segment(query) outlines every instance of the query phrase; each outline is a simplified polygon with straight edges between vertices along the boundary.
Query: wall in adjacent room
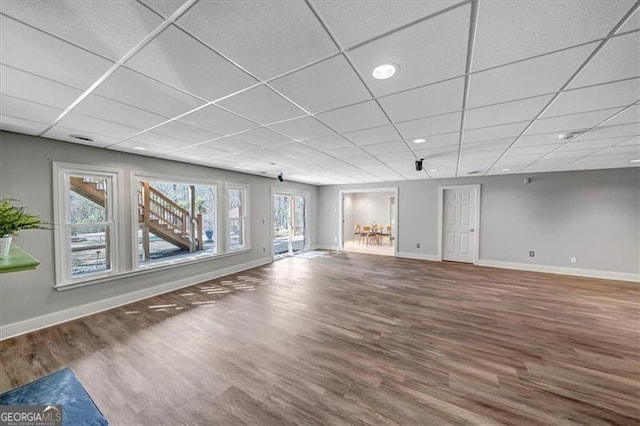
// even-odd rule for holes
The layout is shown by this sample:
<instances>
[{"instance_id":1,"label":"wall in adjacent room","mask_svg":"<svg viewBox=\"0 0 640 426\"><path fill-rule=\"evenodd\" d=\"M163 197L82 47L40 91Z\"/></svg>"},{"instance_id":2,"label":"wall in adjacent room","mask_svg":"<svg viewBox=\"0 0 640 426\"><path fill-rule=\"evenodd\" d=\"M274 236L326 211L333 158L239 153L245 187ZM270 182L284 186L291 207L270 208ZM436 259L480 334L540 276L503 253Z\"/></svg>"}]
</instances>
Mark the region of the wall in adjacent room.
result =
<instances>
[{"instance_id":1,"label":"wall in adjacent room","mask_svg":"<svg viewBox=\"0 0 640 426\"><path fill-rule=\"evenodd\" d=\"M531 184L524 184L524 175L514 175L398 182L384 185L398 187L398 255L429 259L436 259L438 251L438 205L439 187L443 185L481 184L481 215L479 263L543 270L553 270L578 273L583 269L587 276L599 271L612 276L635 279L640 272L640 168L617 169L531 174ZM380 184L323 186L318 191L319 244L335 246L334 237L338 235L338 209L339 191L376 187ZM529 250L535 250L535 257L529 257ZM578 263L571 263L571 257L576 257Z\"/></svg>"},{"instance_id":2,"label":"wall in adjacent room","mask_svg":"<svg viewBox=\"0 0 640 426\"><path fill-rule=\"evenodd\" d=\"M47 222L53 221L53 201L52 162L61 162L115 168L123 171L124 184L122 198L126 212L130 212L133 199L130 182L132 171L152 173L185 178L203 179L222 184L226 182L250 185L250 235L251 251L206 261L125 278L117 278L112 281L63 291L54 290L54 240L52 231L24 231L14 240L42 263L36 270L0 275L0 339L16 333L25 331L108 307L116 303L124 303L131 297L141 298L154 292L166 291L173 286L215 274L223 274L270 261L271 229L270 195L272 187L284 186L309 192L308 208L310 247L316 244L317 187L291 182L280 184L274 179L86 146L8 132L0 132L0 198L7 197L17 199L31 212L39 215ZM131 259L132 244L127 239L119 248L126 251L127 258ZM128 238L132 235L130 219L122 225ZM218 194L224 194L224 185Z\"/></svg>"}]
</instances>

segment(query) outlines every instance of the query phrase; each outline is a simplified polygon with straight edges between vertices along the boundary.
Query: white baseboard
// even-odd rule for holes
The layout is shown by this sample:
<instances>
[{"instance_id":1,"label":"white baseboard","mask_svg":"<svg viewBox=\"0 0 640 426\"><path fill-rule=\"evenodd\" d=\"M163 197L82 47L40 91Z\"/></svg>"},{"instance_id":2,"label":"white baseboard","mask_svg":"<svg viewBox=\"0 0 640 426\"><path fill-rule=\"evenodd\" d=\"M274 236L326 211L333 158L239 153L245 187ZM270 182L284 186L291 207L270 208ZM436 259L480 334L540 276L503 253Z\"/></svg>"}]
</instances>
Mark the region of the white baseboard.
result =
<instances>
[{"instance_id":1,"label":"white baseboard","mask_svg":"<svg viewBox=\"0 0 640 426\"><path fill-rule=\"evenodd\" d=\"M261 266L272 262L272 258L265 258L202 274L188 277L180 280L171 282L102 300L41 316L18 322L0 326L0 341L48 327L90 315L148 298L207 281Z\"/></svg>"},{"instance_id":2,"label":"white baseboard","mask_svg":"<svg viewBox=\"0 0 640 426\"><path fill-rule=\"evenodd\" d=\"M313 246L314 251L315 250L329 250L338 251L340 250L338 246L329 245L317 244Z\"/></svg>"},{"instance_id":3,"label":"white baseboard","mask_svg":"<svg viewBox=\"0 0 640 426\"><path fill-rule=\"evenodd\" d=\"M435 261L439 261L441 260L437 255L425 254L406 252L396 252L396 256L398 257L412 259L422 260Z\"/></svg>"},{"instance_id":4,"label":"white baseboard","mask_svg":"<svg viewBox=\"0 0 640 426\"><path fill-rule=\"evenodd\" d=\"M476 263L476 265L528 271L552 273L566 275L616 280L640 282L640 274L624 273L609 271L583 269L579 268L565 267L531 264L480 259Z\"/></svg>"}]
</instances>

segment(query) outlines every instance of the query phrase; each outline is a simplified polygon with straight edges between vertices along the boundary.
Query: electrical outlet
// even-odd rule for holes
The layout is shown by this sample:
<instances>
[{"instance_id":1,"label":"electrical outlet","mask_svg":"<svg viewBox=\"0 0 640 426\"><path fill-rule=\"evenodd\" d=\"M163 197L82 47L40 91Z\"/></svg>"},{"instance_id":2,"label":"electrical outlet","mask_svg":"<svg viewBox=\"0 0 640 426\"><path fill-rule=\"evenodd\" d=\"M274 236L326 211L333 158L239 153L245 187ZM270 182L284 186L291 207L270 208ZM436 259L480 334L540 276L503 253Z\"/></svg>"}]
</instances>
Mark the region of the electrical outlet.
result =
<instances>
[{"instance_id":1,"label":"electrical outlet","mask_svg":"<svg viewBox=\"0 0 640 426\"><path fill-rule=\"evenodd\" d=\"M577 263L577 258L575 257L571 257L570 261L572 262L570 263Z\"/></svg>"},{"instance_id":2,"label":"electrical outlet","mask_svg":"<svg viewBox=\"0 0 640 426\"><path fill-rule=\"evenodd\" d=\"M334 236L334 242L337 242L338 241L338 237L336 236Z\"/></svg>"},{"instance_id":3,"label":"electrical outlet","mask_svg":"<svg viewBox=\"0 0 640 426\"><path fill-rule=\"evenodd\" d=\"M535 257L535 251L529 251L529 256L531 257Z\"/></svg>"},{"instance_id":4,"label":"electrical outlet","mask_svg":"<svg viewBox=\"0 0 640 426\"><path fill-rule=\"evenodd\" d=\"M421 246L421 244L420 243L416 243L416 248L418 248L418 250Z\"/></svg>"}]
</instances>

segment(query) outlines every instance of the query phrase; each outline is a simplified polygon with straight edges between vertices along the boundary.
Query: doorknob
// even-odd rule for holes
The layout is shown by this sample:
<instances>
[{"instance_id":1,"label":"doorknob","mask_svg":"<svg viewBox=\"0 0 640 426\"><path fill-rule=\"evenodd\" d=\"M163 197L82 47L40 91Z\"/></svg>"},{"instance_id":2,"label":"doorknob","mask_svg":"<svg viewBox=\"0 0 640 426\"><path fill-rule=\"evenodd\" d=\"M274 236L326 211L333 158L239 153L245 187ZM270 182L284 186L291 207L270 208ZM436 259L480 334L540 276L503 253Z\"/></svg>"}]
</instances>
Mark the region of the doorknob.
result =
<instances>
[{"instance_id":1,"label":"doorknob","mask_svg":"<svg viewBox=\"0 0 640 426\"><path fill-rule=\"evenodd\" d=\"M471 229L468 231L472 232L475 232L475 229Z\"/></svg>"}]
</instances>

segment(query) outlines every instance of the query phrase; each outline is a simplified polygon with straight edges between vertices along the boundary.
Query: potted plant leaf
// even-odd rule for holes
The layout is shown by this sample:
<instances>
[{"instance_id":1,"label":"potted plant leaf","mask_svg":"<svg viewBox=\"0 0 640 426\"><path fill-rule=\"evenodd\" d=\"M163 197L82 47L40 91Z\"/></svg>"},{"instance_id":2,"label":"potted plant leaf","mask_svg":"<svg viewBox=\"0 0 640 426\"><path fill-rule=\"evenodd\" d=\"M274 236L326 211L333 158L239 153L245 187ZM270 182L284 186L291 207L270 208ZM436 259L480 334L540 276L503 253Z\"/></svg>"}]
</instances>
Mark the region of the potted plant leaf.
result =
<instances>
[{"instance_id":1,"label":"potted plant leaf","mask_svg":"<svg viewBox=\"0 0 640 426\"><path fill-rule=\"evenodd\" d=\"M0 200L0 258L4 258L8 255L11 243L12 236L16 235L20 231L30 229L45 229L44 224L39 216L27 213L24 207L14 205L14 200L6 198Z\"/></svg>"}]
</instances>

